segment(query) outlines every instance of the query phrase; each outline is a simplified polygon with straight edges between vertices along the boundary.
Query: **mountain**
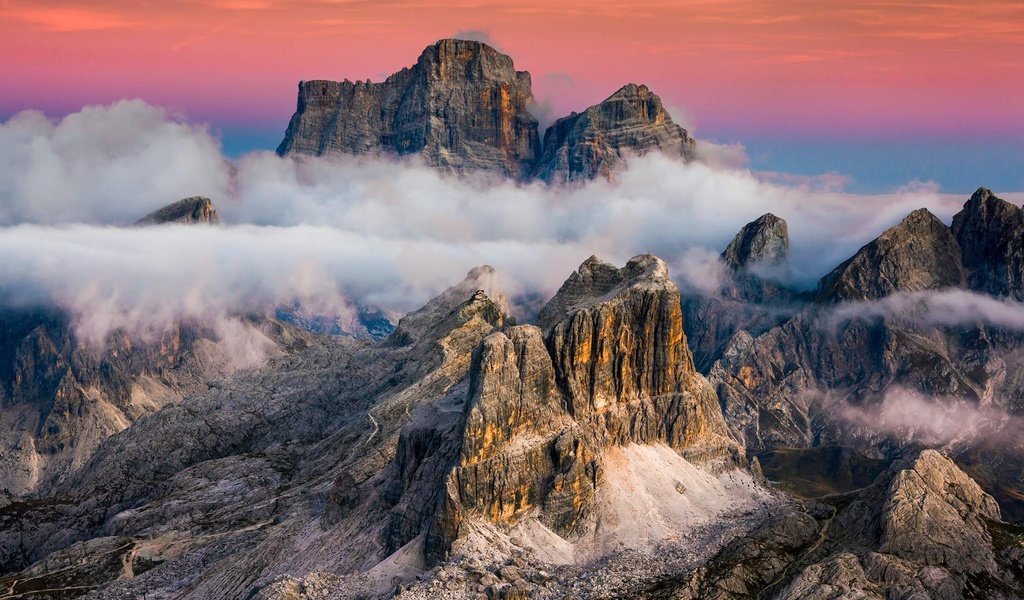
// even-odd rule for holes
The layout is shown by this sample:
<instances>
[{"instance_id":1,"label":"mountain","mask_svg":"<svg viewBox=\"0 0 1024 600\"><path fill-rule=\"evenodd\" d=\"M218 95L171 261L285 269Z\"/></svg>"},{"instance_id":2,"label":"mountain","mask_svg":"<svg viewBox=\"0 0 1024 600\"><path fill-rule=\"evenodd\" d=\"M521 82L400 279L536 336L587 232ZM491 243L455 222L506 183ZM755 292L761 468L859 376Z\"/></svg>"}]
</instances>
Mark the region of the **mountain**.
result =
<instances>
[{"instance_id":1,"label":"mountain","mask_svg":"<svg viewBox=\"0 0 1024 600\"><path fill-rule=\"evenodd\" d=\"M196 196L184 199L166 206L144 217L136 222L136 226L158 225L171 223L184 224L219 224L219 217L210 198Z\"/></svg>"},{"instance_id":2,"label":"mountain","mask_svg":"<svg viewBox=\"0 0 1024 600\"><path fill-rule=\"evenodd\" d=\"M740 513L774 500L749 471L742 449L730 439L712 388L693 368L682 327L679 295L662 260L644 254L620 269L591 258L544 310L549 326L511 325L497 292L485 293L493 272L483 267L402 320L393 336L376 343L316 335L304 349L272 359L264 367L239 373L154 414L104 442L82 468L38 497L0 508L0 561L12 593L43 586L98 585L109 598L136 594L286 598L292 589L321 585L337 597L391 595L398 581L414 595L447 584L457 597L482 588L493 594L564 594L568 586L589 586L569 565L607 559L620 575L635 571L628 548L643 552L684 536L686 549L662 562L665 568L682 568L693 552L708 554L726 540L721 529L692 530L730 511ZM594 286L577 282L589 267L608 274L615 284ZM434 564L436 577L416 582ZM734 530L744 532L750 523L740 518ZM660 566L644 577L660 578Z\"/></svg>"},{"instance_id":3,"label":"mountain","mask_svg":"<svg viewBox=\"0 0 1024 600\"><path fill-rule=\"evenodd\" d=\"M968 273L970 288L997 296L1008 296L1018 300L1024 299L1024 214L1020 208L995 196L991 191L980 187L954 218L951 229L962 250L962 262Z\"/></svg>"},{"instance_id":4,"label":"mountain","mask_svg":"<svg viewBox=\"0 0 1024 600\"><path fill-rule=\"evenodd\" d=\"M278 150L278 155L383 154L421 156L427 165L454 173L488 172L518 179L539 179L550 182L580 181L596 177L612 178L623 157L657 151L689 161L694 156L695 141L669 116L660 98L645 85L627 84L601 103L558 120L545 132L543 146L538 138L538 121L529 111L534 102L529 72L515 70L512 59L482 42L446 38L425 49L415 64L379 82L300 81L297 107Z\"/></svg>"},{"instance_id":5,"label":"mountain","mask_svg":"<svg viewBox=\"0 0 1024 600\"><path fill-rule=\"evenodd\" d=\"M788 274L790 241L787 221L768 213L743 226L720 256L722 267L722 280L717 289L710 293L690 292L684 298L685 327L690 333L690 345L698 370L706 372L722 353L735 332L742 331L757 335L785 321L794 312L794 308L800 301L797 294L778 281Z\"/></svg>"},{"instance_id":6,"label":"mountain","mask_svg":"<svg viewBox=\"0 0 1024 600\"><path fill-rule=\"evenodd\" d=\"M870 350L859 388L846 384L837 352L853 357L875 346L851 334L838 341L802 324L837 305L804 299L806 310L756 338L741 331L707 378L697 372L684 328L683 300L662 259L641 254L620 268L592 257L582 263L540 311L537 325L515 325L486 265L400 320L393 334L377 342L317 334L258 365L217 378L100 442L83 464L25 497L7 499L0 510L0 588L10 595L40 592L45 597L152 597L292 599L486 597L786 598L885 597L890 589L909 596L1018 598L1024 576L1024 529L1004 521L999 503L952 460L963 448L923 449L914 441L898 444L883 431L847 430L843 448L803 456L799 453L841 433L825 411L804 411L806 429L785 429L802 381L864 394L879 377ZM722 260L738 257L735 272L785 264L783 226L768 216L743 229ZM765 455L767 470L792 496L763 480L759 461L744 450L769 448L774 439L785 439L786 457ZM893 330L907 335L886 350L901 358L914 332L898 321ZM885 459L870 459L847 449L857 442L887 452ZM971 467L987 483L1000 462L976 461ZM782 329L792 330L792 341L773 345ZM909 356L904 368L922 369L921 356ZM810 339L826 358L814 362ZM936 383L946 371L926 369ZM740 384L751 393L736 403ZM757 351L738 351L740 339Z\"/></svg>"},{"instance_id":7,"label":"mountain","mask_svg":"<svg viewBox=\"0 0 1024 600\"><path fill-rule=\"evenodd\" d=\"M616 168L624 157L631 154L638 156L657 149L667 155L689 160L694 156L695 142L682 127L675 123L664 107L660 98L644 85L629 84L620 89L604 101L583 111L557 120L544 135L543 150L533 172L537 178L550 182L580 181L600 176L611 178Z\"/></svg>"},{"instance_id":8,"label":"mountain","mask_svg":"<svg viewBox=\"0 0 1024 600\"><path fill-rule=\"evenodd\" d=\"M380 151L398 154L420 154L429 165L457 172L484 170L514 177L525 175L540 152L536 120L527 109L533 100L529 73L514 70L512 59L481 42L445 39L425 49L414 66L402 70L380 83L358 82L307 81L299 84L298 106L278 151L279 155L300 154L322 155L338 152L361 154Z\"/></svg>"},{"instance_id":9,"label":"mountain","mask_svg":"<svg viewBox=\"0 0 1024 600\"><path fill-rule=\"evenodd\" d=\"M893 457L915 443L942 447L997 498L1004 513L1018 519L1024 512L1020 499L1024 480L1012 466L1024 462L1024 449L1018 441L1024 363L1018 358L1024 346L1024 334L1017 329L1001 327L970 316L947 323L934 315L957 310L958 303L968 307L994 289L1011 298L1021 291L1011 286L1017 238L1012 225L978 229L978 215L1015 214L983 189L965 203L950 229L925 210L915 211L820 280L815 298L799 299L793 314L767 330L735 331L708 372L733 433L754 454L777 449L843 445L877 458ZM1003 478L993 477L993 463L1002 465ZM701 336L701 321L695 319L693 336ZM986 258L978 258L979 248L988 248Z\"/></svg>"},{"instance_id":10,"label":"mountain","mask_svg":"<svg viewBox=\"0 0 1024 600\"><path fill-rule=\"evenodd\" d=\"M899 292L913 292L963 286L964 272L959 244L951 231L937 218L924 208L909 214L903 221L860 249L857 253L823 278L819 285L818 301L825 302L878 299Z\"/></svg>"},{"instance_id":11,"label":"mountain","mask_svg":"<svg viewBox=\"0 0 1024 600\"><path fill-rule=\"evenodd\" d=\"M0 310L0 420L4 425L0 441L4 450L0 467L0 487L19 497L60 482L83 465L104 440L165 405L179 402L184 396L205 389L207 382L249 367L261 357L279 354L301 342L301 335L268 323L238 321L230 340L210 328L191 323L180 323L154 336L117 331L98 341L80 337L70 316L55 309L39 308ZM240 353L239 343L250 344L252 352Z\"/></svg>"},{"instance_id":12,"label":"mountain","mask_svg":"<svg viewBox=\"0 0 1024 600\"><path fill-rule=\"evenodd\" d=\"M726 266L735 271L761 266L776 267L784 264L789 261L790 244L787 221L767 212L757 219L743 226L723 252L722 259Z\"/></svg>"},{"instance_id":13,"label":"mountain","mask_svg":"<svg viewBox=\"0 0 1024 600\"><path fill-rule=\"evenodd\" d=\"M881 599L894 597L948 599L973 597L1019 599L1024 572L1024 548L1020 547L1023 530L1002 523L997 503L947 457L932 450L908 453L867 486L856 491L792 505L770 516L753 532L730 543L713 558L682 580L664 584L649 598L715 598L724 600L757 597L785 600L833 598Z\"/></svg>"}]
</instances>

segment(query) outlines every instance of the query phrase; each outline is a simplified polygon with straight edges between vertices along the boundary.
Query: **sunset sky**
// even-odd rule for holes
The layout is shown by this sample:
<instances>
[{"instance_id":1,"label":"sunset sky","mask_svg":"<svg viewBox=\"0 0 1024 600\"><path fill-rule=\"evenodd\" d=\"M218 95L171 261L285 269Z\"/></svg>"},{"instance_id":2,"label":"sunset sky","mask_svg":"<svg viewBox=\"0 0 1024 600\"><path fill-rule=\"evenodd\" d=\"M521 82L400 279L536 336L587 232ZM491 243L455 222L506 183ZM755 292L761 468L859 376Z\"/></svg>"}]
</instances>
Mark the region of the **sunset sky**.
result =
<instances>
[{"instance_id":1,"label":"sunset sky","mask_svg":"<svg viewBox=\"0 0 1024 600\"><path fill-rule=\"evenodd\" d=\"M389 0L0 0L0 119L25 109L40 109L56 117L89 104L136 97L169 108L191 121L210 123L231 153L276 146L295 104L296 83L303 79L378 79L414 61L423 47L443 37L461 36L487 40L514 58L517 68L531 71L542 120L594 104L628 81L648 83L698 138L746 144L753 169L811 174L833 171L851 176L857 187L883 189L914 181L934 180L950 191L963 192L983 184L999 189L1024 190L1024 2L1017 0L954 1L820 0L561 1Z\"/></svg>"}]
</instances>

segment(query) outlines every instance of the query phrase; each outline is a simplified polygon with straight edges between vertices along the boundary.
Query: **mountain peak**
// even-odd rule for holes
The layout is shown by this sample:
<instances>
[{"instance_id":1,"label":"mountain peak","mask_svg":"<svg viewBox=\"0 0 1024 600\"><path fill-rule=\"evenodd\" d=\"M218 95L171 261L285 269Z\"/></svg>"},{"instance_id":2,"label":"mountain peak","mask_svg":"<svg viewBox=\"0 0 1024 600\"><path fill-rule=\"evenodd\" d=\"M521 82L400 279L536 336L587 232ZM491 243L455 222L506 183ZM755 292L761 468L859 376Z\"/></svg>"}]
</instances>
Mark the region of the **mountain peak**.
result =
<instances>
[{"instance_id":1,"label":"mountain peak","mask_svg":"<svg viewBox=\"0 0 1024 600\"><path fill-rule=\"evenodd\" d=\"M963 263L969 274L969 282L972 289L999 296L1010 296L1019 300L1024 298L1024 211L1019 207L998 197L988 189L983 187L978 189L953 218L952 230L963 250Z\"/></svg>"},{"instance_id":2,"label":"mountain peak","mask_svg":"<svg viewBox=\"0 0 1024 600\"><path fill-rule=\"evenodd\" d=\"M389 345L407 345L420 340L433 328L454 313L477 308L486 305L487 311L499 313L488 318L496 322L503 322L510 313L510 306L507 298L497 285L497 272L491 265L481 265L470 270L461 282L448 288L421 307L402 318L393 333L386 340Z\"/></svg>"},{"instance_id":3,"label":"mountain peak","mask_svg":"<svg viewBox=\"0 0 1024 600\"><path fill-rule=\"evenodd\" d=\"M395 73L380 83L312 81L300 82L297 108L278 151L279 155L304 155L388 153L399 155L420 154L428 165L455 172L490 171L514 177L525 176L540 150L536 119L526 109L533 101L529 73L515 71L512 59L480 41L443 39L424 49L415 65Z\"/></svg>"},{"instance_id":4,"label":"mountain peak","mask_svg":"<svg viewBox=\"0 0 1024 600\"><path fill-rule=\"evenodd\" d=\"M650 254L643 254L633 258L621 269L594 256L589 258L566 280L552 299L543 307L538 315L538 322L543 329L548 329L575 310L603 298L614 296L622 290L633 286L661 286L671 290L678 295L675 285L669 280L667 265L662 259Z\"/></svg>"},{"instance_id":5,"label":"mountain peak","mask_svg":"<svg viewBox=\"0 0 1024 600\"><path fill-rule=\"evenodd\" d=\"M687 160L692 159L695 143L685 130L673 121L659 97L647 85L630 83L622 87L602 102L583 111L557 120L544 135L543 152L534 171L536 177L551 182L580 181L600 176L612 178L614 169L628 153L640 155L656 150Z\"/></svg>"},{"instance_id":6,"label":"mountain peak","mask_svg":"<svg viewBox=\"0 0 1024 600\"><path fill-rule=\"evenodd\" d=\"M778 266L788 261L790 244L787 221L767 212L757 219L743 226L723 253L722 258L731 269L736 270L757 265L764 266Z\"/></svg>"},{"instance_id":7,"label":"mountain peak","mask_svg":"<svg viewBox=\"0 0 1024 600\"><path fill-rule=\"evenodd\" d=\"M912 212L899 223L862 248L852 257L820 280L818 301L867 300L881 298L894 293L920 291L962 285L964 278L960 247L951 231L927 209L922 208Z\"/></svg>"},{"instance_id":8,"label":"mountain peak","mask_svg":"<svg viewBox=\"0 0 1024 600\"><path fill-rule=\"evenodd\" d=\"M219 217L210 199L205 197L197 196L184 199L161 208L138 220L134 225L141 226L175 223L182 224L215 224L219 223Z\"/></svg>"}]
</instances>

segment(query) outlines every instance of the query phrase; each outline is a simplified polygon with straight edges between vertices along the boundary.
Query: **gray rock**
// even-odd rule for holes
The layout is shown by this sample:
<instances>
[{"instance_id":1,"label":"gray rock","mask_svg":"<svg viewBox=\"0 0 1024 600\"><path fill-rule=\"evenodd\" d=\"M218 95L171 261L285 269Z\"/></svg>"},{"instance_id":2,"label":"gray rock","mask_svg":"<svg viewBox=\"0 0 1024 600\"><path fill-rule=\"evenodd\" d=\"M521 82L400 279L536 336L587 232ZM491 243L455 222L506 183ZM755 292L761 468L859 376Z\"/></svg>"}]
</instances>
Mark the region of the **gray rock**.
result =
<instances>
[{"instance_id":1,"label":"gray rock","mask_svg":"<svg viewBox=\"0 0 1024 600\"><path fill-rule=\"evenodd\" d=\"M879 299L897 292L911 292L961 286L965 279L959 244L948 228L924 208L911 213L899 224L889 229L876 239L863 247L852 257L820 280L817 301L826 302Z\"/></svg>"},{"instance_id":2,"label":"gray rock","mask_svg":"<svg viewBox=\"0 0 1024 600\"><path fill-rule=\"evenodd\" d=\"M1009 296L1018 300L1024 299L1024 212L1017 206L998 198L987 188L979 188L965 204L963 210L953 217L952 231L963 251L963 264L968 273L969 284L972 289L999 296Z\"/></svg>"},{"instance_id":3,"label":"gray rock","mask_svg":"<svg viewBox=\"0 0 1024 600\"><path fill-rule=\"evenodd\" d=\"M641 155L655 150L685 160L693 159L695 143L685 130L674 122L664 107L660 98L645 85L628 84L600 103L585 110L557 120L544 135L543 149L534 171L534 176L549 182L581 181L600 176L612 179L616 168L627 155Z\"/></svg>"},{"instance_id":4,"label":"gray rock","mask_svg":"<svg viewBox=\"0 0 1024 600\"><path fill-rule=\"evenodd\" d=\"M430 165L456 172L483 170L515 177L526 176L540 151L536 120L526 108L533 100L529 73L514 70L512 59L483 43L465 40L444 39L425 49L415 65L391 76L381 83L359 82L307 81L299 84L298 106L278 151L281 155L301 154L320 155L335 153L363 154L381 152L403 155L418 154Z\"/></svg>"}]
</instances>

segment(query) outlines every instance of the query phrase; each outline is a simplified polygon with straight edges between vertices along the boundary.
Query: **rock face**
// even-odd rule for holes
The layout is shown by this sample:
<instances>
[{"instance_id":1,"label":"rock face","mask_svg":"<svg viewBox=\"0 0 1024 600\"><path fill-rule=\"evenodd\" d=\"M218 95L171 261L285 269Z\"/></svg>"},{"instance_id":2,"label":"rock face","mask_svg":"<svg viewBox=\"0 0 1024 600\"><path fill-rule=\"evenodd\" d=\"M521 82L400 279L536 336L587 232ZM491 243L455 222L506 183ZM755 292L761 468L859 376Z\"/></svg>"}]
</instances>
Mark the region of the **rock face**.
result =
<instances>
[{"instance_id":1,"label":"rock face","mask_svg":"<svg viewBox=\"0 0 1024 600\"><path fill-rule=\"evenodd\" d=\"M533 101L530 74L515 70L511 58L480 42L447 38L425 49L416 64L395 74L380 83L362 82L306 81L299 84L298 105L277 152L281 155L372 154L420 154L428 165L457 173L486 171L521 179L537 178L550 182L580 181L600 177L612 178L623 157L657 151L687 160L694 158L695 141L667 113L660 98L644 85L628 84L599 104L559 120L545 132L543 146L538 138L537 121L528 110Z\"/></svg>"},{"instance_id":2,"label":"rock face","mask_svg":"<svg viewBox=\"0 0 1024 600\"><path fill-rule=\"evenodd\" d=\"M967 270L970 287L978 291L998 296L1009 296L1018 300L1024 299L1024 214L1020 208L997 197L987 188L979 188L964 206L963 210L954 217L952 231L963 252L962 258L963 266Z\"/></svg>"},{"instance_id":3,"label":"rock face","mask_svg":"<svg viewBox=\"0 0 1024 600\"><path fill-rule=\"evenodd\" d=\"M722 260L732 271L759 266L771 267L783 265L789 261L790 244L788 228L786 221L770 213L766 214L745 225L730 243L722 254Z\"/></svg>"},{"instance_id":4,"label":"rock face","mask_svg":"<svg viewBox=\"0 0 1024 600\"><path fill-rule=\"evenodd\" d=\"M399 154L420 154L429 165L457 172L487 170L514 177L526 175L540 152L536 120L527 109L533 100L529 73L514 70L512 59L483 43L465 40L445 39L425 49L414 66L394 74L381 83L359 82L307 81L299 84L298 106L278 151L280 155L297 154L323 155L338 152L360 154L384 151Z\"/></svg>"},{"instance_id":5,"label":"rock face","mask_svg":"<svg viewBox=\"0 0 1024 600\"><path fill-rule=\"evenodd\" d=\"M543 150L534 172L535 176L549 182L579 181L601 176L610 178L623 157L629 154L642 154L655 150L688 160L693 158L695 143L685 130L674 122L664 107L660 98L644 85L629 84L620 89L604 101L581 112L557 120L544 135Z\"/></svg>"},{"instance_id":6,"label":"rock face","mask_svg":"<svg viewBox=\"0 0 1024 600\"><path fill-rule=\"evenodd\" d=\"M495 524L514 524L526 515L536 515L544 526L566 538L578 533L602 484L603 455L606 448L636 444L664 443L692 461L722 470L742 464L742 453L729 439L716 398L705 380L695 372L683 332L679 293L669 279L663 260L643 254L620 269L590 257L540 313L548 331L525 325L489 336L474 355L467 408L461 428L461 449L446 483L440 510L427 539L427 552L442 557L466 527L465 522L480 518Z\"/></svg>"},{"instance_id":7,"label":"rock face","mask_svg":"<svg viewBox=\"0 0 1024 600\"><path fill-rule=\"evenodd\" d=\"M960 249L956 239L947 227L926 209L919 209L907 216L903 221L860 249L856 254L823 278L819 285L818 301L826 302L878 299L899 292L912 292L962 286L965 278Z\"/></svg>"},{"instance_id":8,"label":"rock face","mask_svg":"<svg viewBox=\"0 0 1024 600\"><path fill-rule=\"evenodd\" d=\"M996 572L996 563L987 522L1000 520L1000 511L995 501L949 459L932 450L927 450L912 460L898 465L896 474L889 483L880 517L881 523L880 551L920 564L942 566L961 573Z\"/></svg>"},{"instance_id":9,"label":"rock face","mask_svg":"<svg viewBox=\"0 0 1024 600\"><path fill-rule=\"evenodd\" d=\"M144 217L134 224L138 226L156 225L173 223L178 224L219 224L219 217L210 199L196 196L184 199L166 206Z\"/></svg>"}]
</instances>

